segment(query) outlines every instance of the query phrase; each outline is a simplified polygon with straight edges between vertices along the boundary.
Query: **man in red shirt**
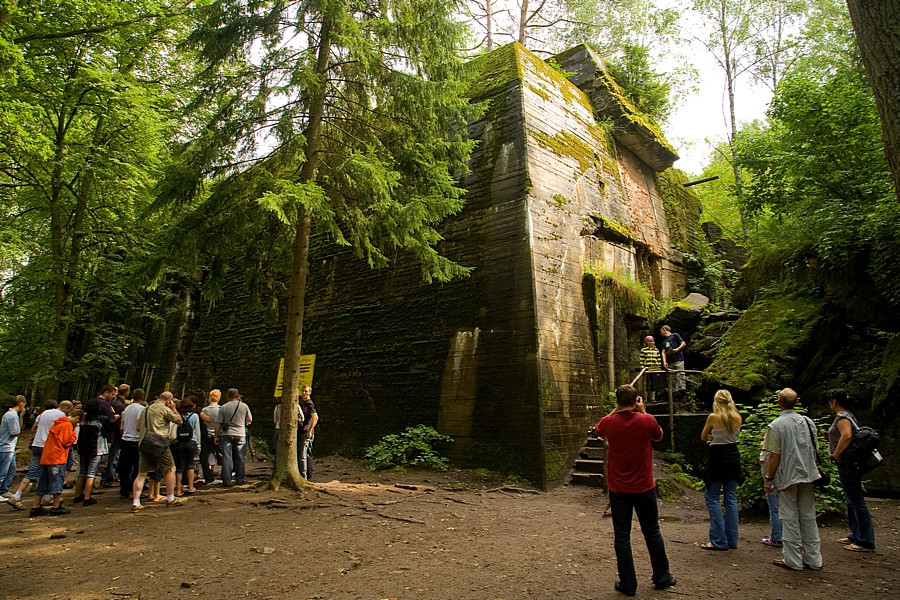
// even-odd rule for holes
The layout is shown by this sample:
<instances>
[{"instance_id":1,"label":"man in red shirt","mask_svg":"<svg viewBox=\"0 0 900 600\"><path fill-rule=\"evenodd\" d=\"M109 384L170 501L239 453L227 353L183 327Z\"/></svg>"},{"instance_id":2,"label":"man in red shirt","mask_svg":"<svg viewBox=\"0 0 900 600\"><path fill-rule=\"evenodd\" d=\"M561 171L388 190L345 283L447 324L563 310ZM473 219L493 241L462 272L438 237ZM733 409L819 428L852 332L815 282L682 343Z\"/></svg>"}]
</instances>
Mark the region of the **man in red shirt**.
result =
<instances>
[{"instance_id":1,"label":"man in red shirt","mask_svg":"<svg viewBox=\"0 0 900 600\"><path fill-rule=\"evenodd\" d=\"M614 541L619 579L614 586L616 590L628 596L636 595L637 584L630 538L633 512L637 515L650 557L653 571L652 581L657 589L665 589L675 585L677 579L671 574L659 525L656 486L653 475L651 442L662 440L663 431L653 416L646 413L642 399L632 385L623 385L616 389L616 409L595 425L595 434L606 439L608 444L608 486L614 533Z\"/></svg>"}]
</instances>

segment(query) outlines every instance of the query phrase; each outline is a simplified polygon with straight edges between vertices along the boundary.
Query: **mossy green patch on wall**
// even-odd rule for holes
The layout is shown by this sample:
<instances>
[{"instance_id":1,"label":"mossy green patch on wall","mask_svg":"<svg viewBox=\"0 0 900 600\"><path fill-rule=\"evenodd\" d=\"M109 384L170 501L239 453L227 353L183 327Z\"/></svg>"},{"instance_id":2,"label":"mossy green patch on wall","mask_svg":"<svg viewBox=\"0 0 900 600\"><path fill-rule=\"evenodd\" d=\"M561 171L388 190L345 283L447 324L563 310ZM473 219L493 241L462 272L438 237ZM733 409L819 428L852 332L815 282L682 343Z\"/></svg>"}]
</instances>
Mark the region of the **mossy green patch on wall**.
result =
<instances>
[{"instance_id":1,"label":"mossy green patch on wall","mask_svg":"<svg viewBox=\"0 0 900 600\"><path fill-rule=\"evenodd\" d=\"M518 57L519 53L516 43L511 43L479 57L467 63L467 75L471 81L466 95L473 100L479 99L496 94L513 81L522 79L523 75Z\"/></svg>"},{"instance_id":2,"label":"mossy green patch on wall","mask_svg":"<svg viewBox=\"0 0 900 600\"><path fill-rule=\"evenodd\" d=\"M594 285L597 304L605 301L614 300L618 310L638 316L646 316L650 310L652 299L652 295L648 288L641 283L622 274L601 270L592 270L586 266L584 278L589 285Z\"/></svg>"},{"instance_id":3,"label":"mossy green patch on wall","mask_svg":"<svg viewBox=\"0 0 900 600\"><path fill-rule=\"evenodd\" d=\"M571 203L571 199L566 197L561 194L554 194L548 204L555 207L560 210L564 210L565 206Z\"/></svg>"},{"instance_id":4,"label":"mossy green patch on wall","mask_svg":"<svg viewBox=\"0 0 900 600\"><path fill-rule=\"evenodd\" d=\"M540 88L533 85L529 85L529 89L534 93L540 97L545 101L550 101L550 96L548 92Z\"/></svg>"},{"instance_id":5,"label":"mossy green patch on wall","mask_svg":"<svg viewBox=\"0 0 900 600\"><path fill-rule=\"evenodd\" d=\"M544 463L545 481L553 481L559 479L563 474L563 470L565 466L565 460L563 455L551 446L544 446Z\"/></svg>"},{"instance_id":6,"label":"mossy green patch on wall","mask_svg":"<svg viewBox=\"0 0 900 600\"><path fill-rule=\"evenodd\" d=\"M599 214L592 214L591 219L598 227L601 233L608 239L620 242L629 243L634 240L634 234L631 227L623 224Z\"/></svg>"},{"instance_id":7,"label":"mossy green patch on wall","mask_svg":"<svg viewBox=\"0 0 900 600\"><path fill-rule=\"evenodd\" d=\"M718 352L713 362L704 373L704 378L713 381L718 385L733 388L747 392L780 388L795 377L805 354L809 353L816 341L817 329L824 319L823 312L826 303L819 299L805 296L796 296L762 300L754 303L734 325L721 338Z\"/></svg>"},{"instance_id":8,"label":"mossy green patch on wall","mask_svg":"<svg viewBox=\"0 0 900 600\"><path fill-rule=\"evenodd\" d=\"M549 149L559 156L567 156L576 160L579 165L579 173L583 173L594 165L593 150L589 144L569 131L564 131L552 136L541 131L530 131L539 145Z\"/></svg>"},{"instance_id":9,"label":"mossy green patch on wall","mask_svg":"<svg viewBox=\"0 0 900 600\"><path fill-rule=\"evenodd\" d=\"M670 238L673 246L684 252L688 252L700 255L704 250L705 237L700 226L699 217L701 213L700 199L683 184L687 182L686 176L679 170L671 168L657 175L657 187L662 198L668 223Z\"/></svg>"},{"instance_id":10,"label":"mossy green patch on wall","mask_svg":"<svg viewBox=\"0 0 900 600\"><path fill-rule=\"evenodd\" d=\"M621 106L623 113L621 118L625 118L633 124L642 128L651 133L657 143L674 154L678 154L665 138L660 128L652 118L636 108L624 90L615 80L609 72L601 69L597 71L597 80L605 87L608 92Z\"/></svg>"}]
</instances>

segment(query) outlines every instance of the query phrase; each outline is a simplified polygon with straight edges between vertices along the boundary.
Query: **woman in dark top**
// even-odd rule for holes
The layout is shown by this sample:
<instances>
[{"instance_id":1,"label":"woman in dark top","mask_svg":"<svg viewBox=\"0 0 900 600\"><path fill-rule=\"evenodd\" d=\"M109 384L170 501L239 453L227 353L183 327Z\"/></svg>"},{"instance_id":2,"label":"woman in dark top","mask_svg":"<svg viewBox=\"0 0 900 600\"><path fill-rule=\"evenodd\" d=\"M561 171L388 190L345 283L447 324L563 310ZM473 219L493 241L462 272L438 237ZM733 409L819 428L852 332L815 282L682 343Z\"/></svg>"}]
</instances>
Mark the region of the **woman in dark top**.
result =
<instances>
[{"instance_id":1,"label":"woman in dark top","mask_svg":"<svg viewBox=\"0 0 900 600\"><path fill-rule=\"evenodd\" d=\"M835 389L830 392L829 406L835 413L835 419L828 431L829 454L837 465L840 480L848 510L850 534L838 541L845 545L845 550L857 552L872 552L875 548L875 538L872 520L862 489L861 474L849 461L843 460L843 454L852 439L853 431L859 427L853 411L854 406L852 400L843 389Z\"/></svg>"}]
</instances>

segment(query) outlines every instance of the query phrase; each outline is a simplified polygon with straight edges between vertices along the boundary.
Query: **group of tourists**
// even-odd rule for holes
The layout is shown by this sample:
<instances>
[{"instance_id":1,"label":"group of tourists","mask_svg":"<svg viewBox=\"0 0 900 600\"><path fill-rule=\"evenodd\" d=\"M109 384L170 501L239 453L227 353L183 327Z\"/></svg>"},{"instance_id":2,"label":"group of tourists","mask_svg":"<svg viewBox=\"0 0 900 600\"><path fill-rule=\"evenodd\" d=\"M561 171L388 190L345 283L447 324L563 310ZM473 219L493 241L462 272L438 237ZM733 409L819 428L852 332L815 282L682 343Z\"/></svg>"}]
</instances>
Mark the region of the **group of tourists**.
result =
<instances>
[{"instance_id":1,"label":"group of tourists","mask_svg":"<svg viewBox=\"0 0 900 600\"><path fill-rule=\"evenodd\" d=\"M25 396L14 396L0 422L0 502L7 502L13 509L24 510L23 494L34 484L34 500L29 513L31 517L68 514L72 511L61 503L63 489L74 489L71 505L93 506L104 488L118 486L121 499L131 500L133 512L141 512L145 506L142 501L161 502L170 507L180 506L196 491L195 484L227 487L244 484L252 413L237 388L228 389L223 405L219 389L210 391L202 408L196 395L176 400L171 392L163 392L147 403L144 390L122 386L104 385L97 397L85 402L47 400L32 425L31 464L15 490L11 492L16 470L16 448L27 410ZM298 450L302 450L301 474L308 479L312 477L312 440L318 419L309 386L304 386L298 401ZM75 481L67 481L70 472L75 472ZM198 462L202 473L201 479L196 476ZM221 470L219 477L215 472L217 465ZM276 407L276 429L278 425L278 411Z\"/></svg>"},{"instance_id":2,"label":"group of tourists","mask_svg":"<svg viewBox=\"0 0 900 600\"><path fill-rule=\"evenodd\" d=\"M652 582L658 590L675 585L677 579L671 574L658 519L656 484L653 475L651 443L662 440L663 431L654 417L647 413L642 399L632 385L622 385L616 391L616 408L595 426L596 435L606 438L608 445L608 485L618 572L615 589L626 596L636 595L637 583L630 541L632 517L636 513L647 547L652 567ZM772 561L775 566L796 571L822 569L823 563L815 507L814 484L821 477L818 460L816 427L812 420L796 411L798 396L794 390L786 388L779 392L777 399L781 414L769 424L761 446L762 483L769 505L771 534L761 540L764 545L781 548L782 556ZM709 458L705 475L706 501L710 516L709 541L700 545L703 550L726 551L738 548L738 515L737 486L742 479L740 457L737 443L743 421L728 390L719 390L714 396L713 407L701 433L701 439L709 443ZM829 405L836 416L828 432L829 455L836 464L848 509L850 534L837 540L848 552L873 552L876 546L871 516L863 495L860 470L845 454L858 424L850 397L840 388L829 394ZM719 502L724 496L724 511Z\"/></svg>"}]
</instances>

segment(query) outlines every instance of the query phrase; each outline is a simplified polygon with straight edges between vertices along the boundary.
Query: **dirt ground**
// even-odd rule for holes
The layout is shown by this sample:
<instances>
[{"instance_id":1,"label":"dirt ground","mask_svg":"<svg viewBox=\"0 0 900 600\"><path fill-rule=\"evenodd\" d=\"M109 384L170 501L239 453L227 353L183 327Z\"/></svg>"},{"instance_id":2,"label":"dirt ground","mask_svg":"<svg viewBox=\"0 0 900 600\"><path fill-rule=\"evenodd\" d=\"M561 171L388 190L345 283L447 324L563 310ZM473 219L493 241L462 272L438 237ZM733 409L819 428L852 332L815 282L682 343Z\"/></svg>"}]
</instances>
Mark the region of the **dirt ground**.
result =
<instances>
[{"instance_id":1,"label":"dirt ground","mask_svg":"<svg viewBox=\"0 0 900 600\"><path fill-rule=\"evenodd\" d=\"M139 514L130 514L130 503L109 488L94 507L73 506L69 516L33 518L0 503L0 599L187 599L197 597L223 599L511 599L515 598L602 599L622 597L612 589L616 576L611 520L604 516L607 498L596 489L568 485L547 493L504 486L469 471L370 473L361 462L328 456L316 460L315 488L304 493L255 491L251 483L239 488L202 488L181 508L152 505ZM900 598L900 502L892 500L871 499L878 544L875 554L845 552L836 540L846 534L842 521L821 529L824 570L792 572L771 565L781 552L759 543L768 532L768 521L743 518L740 528L740 548L729 552L700 551L696 543L707 541L708 517L700 493L687 490L680 501L660 503L662 530L677 587L658 592L649 584L650 564L637 525L633 534L640 597L657 598L672 595L692 598L767 599ZM272 465L253 462L249 481L263 479ZM72 498L72 490L65 490L64 505Z\"/></svg>"}]
</instances>

